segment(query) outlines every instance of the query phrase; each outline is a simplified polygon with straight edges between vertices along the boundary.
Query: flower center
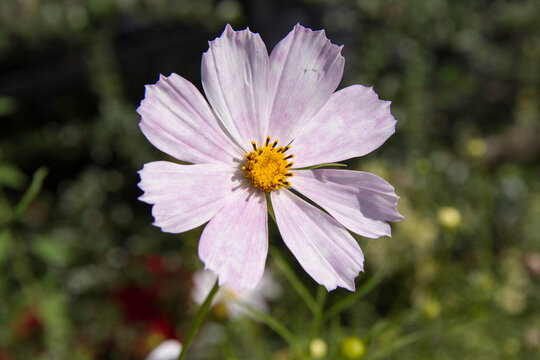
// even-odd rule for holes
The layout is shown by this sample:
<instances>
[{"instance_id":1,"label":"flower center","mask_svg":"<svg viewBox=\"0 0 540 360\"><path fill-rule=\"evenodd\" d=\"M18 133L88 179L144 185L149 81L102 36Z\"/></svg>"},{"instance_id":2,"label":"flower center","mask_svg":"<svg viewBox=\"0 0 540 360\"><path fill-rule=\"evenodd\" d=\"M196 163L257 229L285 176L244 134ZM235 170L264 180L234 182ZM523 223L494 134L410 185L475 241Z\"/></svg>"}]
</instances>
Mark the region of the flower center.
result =
<instances>
[{"instance_id":1,"label":"flower center","mask_svg":"<svg viewBox=\"0 0 540 360\"><path fill-rule=\"evenodd\" d=\"M290 149L289 145L282 147L277 147L278 142L277 138L271 145L270 142L271 137L267 136L265 145L257 147L255 141L252 141L253 151L245 154L246 160L242 170L246 172L246 177L249 178L254 186L266 192L275 190L283 186L290 186L290 182L288 182L287 178L295 175L289 172L294 163L287 160L295 156L292 154L288 155L284 154Z\"/></svg>"}]
</instances>

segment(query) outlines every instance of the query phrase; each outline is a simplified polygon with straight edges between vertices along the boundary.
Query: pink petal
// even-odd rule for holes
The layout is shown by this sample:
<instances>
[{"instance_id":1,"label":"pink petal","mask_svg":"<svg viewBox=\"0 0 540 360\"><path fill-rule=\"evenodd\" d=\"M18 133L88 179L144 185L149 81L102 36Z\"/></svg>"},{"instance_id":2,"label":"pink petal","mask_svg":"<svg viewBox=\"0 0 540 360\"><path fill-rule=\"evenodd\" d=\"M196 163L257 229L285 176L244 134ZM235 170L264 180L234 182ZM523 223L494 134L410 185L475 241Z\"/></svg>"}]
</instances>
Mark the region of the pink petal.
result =
<instances>
[{"instance_id":1,"label":"pink petal","mask_svg":"<svg viewBox=\"0 0 540 360\"><path fill-rule=\"evenodd\" d=\"M291 149L295 156L295 167L304 167L331 162L335 162L364 155L374 150L384 143L395 131L395 120L390 111L390 102L379 100L377 94L370 88L359 85L353 85L334 93L330 99L317 115L305 126L295 139Z\"/></svg>"},{"instance_id":2,"label":"pink petal","mask_svg":"<svg viewBox=\"0 0 540 360\"><path fill-rule=\"evenodd\" d=\"M338 222L327 214L285 189L270 193L278 227L285 243L297 259L302 267L320 284L324 285L329 290L333 290L338 286L353 291L355 287L354 279L363 269L363 254L358 244L345 228L341 226Z\"/></svg>"},{"instance_id":3,"label":"pink petal","mask_svg":"<svg viewBox=\"0 0 540 360\"><path fill-rule=\"evenodd\" d=\"M195 86L183 78L172 73L169 77L160 76L160 80L155 84L146 86L145 97L142 101L137 111L141 116L140 128L151 143L162 151L180 160L195 163L214 163L219 162L232 163L234 159L241 159L244 153L241 149L232 143L219 127L219 123L208 104Z\"/></svg>"},{"instance_id":4,"label":"pink petal","mask_svg":"<svg viewBox=\"0 0 540 360\"><path fill-rule=\"evenodd\" d=\"M235 179L240 176L235 168L216 164L181 165L164 161L146 163L140 172L141 181L138 185L145 193L138 199L153 205L152 214L155 220L154 225L160 227L164 232L178 233L183 232L201 225L210 219L234 194L239 184Z\"/></svg>"},{"instance_id":5,"label":"pink petal","mask_svg":"<svg viewBox=\"0 0 540 360\"><path fill-rule=\"evenodd\" d=\"M346 170L319 169L315 170L296 170L292 183L293 187L301 193L319 205L343 225L352 231L366 237L375 238L386 235L390 237L391 233L390 225L386 221L399 221L405 218L397 211L397 202L399 198L395 193L393 187L383 179L375 175L365 172Z\"/></svg>"},{"instance_id":6,"label":"pink petal","mask_svg":"<svg viewBox=\"0 0 540 360\"><path fill-rule=\"evenodd\" d=\"M237 290L254 289L263 275L268 248L267 208L264 192L248 190L243 192L218 211L205 228L201 236L199 244L199 257L205 264L205 268L209 269L218 275L220 285L227 285Z\"/></svg>"},{"instance_id":7,"label":"pink petal","mask_svg":"<svg viewBox=\"0 0 540 360\"><path fill-rule=\"evenodd\" d=\"M209 50L203 54L201 74L204 90L211 105L225 127L236 141L247 150L251 147L251 141L255 140L259 143L266 137L268 97L267 92L267 84L269 60L266 48L259 35L253 33L248 29L241 31L235 31L227 24L222 36L209 43Z\"/></svg>"},{"instance_id":8,"label":"pink petal","mask_svg":"<svg viewBox=\"0 0 540 360\"><path fill-rule=\"evenodd\" d=\"M278 139L285 145L292 140L297 129L302 126L318 112L328 100L337 87L342 77L344 65L344 59L341 55L341 47L331 44L325 35L325 31L314 31L297 24L292 31L282 40L276 46L271 53L270 60L269 92L273 98L270 115L268 135Z\"/></svg>"}]
</instances>

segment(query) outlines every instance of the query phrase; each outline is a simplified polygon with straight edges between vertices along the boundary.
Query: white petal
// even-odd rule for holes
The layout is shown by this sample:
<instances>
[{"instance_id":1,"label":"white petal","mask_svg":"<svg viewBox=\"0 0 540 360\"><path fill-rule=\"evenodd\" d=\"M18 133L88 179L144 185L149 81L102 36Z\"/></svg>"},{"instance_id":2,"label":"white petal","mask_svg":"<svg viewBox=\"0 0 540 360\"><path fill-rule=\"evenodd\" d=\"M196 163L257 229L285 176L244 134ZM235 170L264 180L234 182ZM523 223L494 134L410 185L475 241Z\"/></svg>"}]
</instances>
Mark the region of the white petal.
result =
<instances>
[{"instance_id":1,"label":"white petal","mask_svg":"<svg viewBox=\"0 0 540 360\"><path fill-rule=\"evenodd\" d=\"M391 236L390 226L386 221L399 221L404 219L397 210L397 202L399 198L395 193L393 187L383 179L375 175L366 172L346 170L324 169L314 170L296 170L292 183L293 187L301 193L319 205L343 225L352 231L366 237L375 238L386 235Z\"/></svg>"},{"instance_id":2,"label":"white petal","mask_svg":"<svg viewBox=\"0 0 540 360\"><path fill-rule=\"evenodd\" d=\"M327 214L306 202L286 189L271 192L272 203L278 227L285 243L305 270L309 274L320 284L325 286L328 290L332 290L339 286L353 291L355 287L354 279L363 269L363 254L358 244L345 228L341 226L338 222Z\"/></svg>"},{"instance_id":3,"label":"white petal","mask_svg":"<svg viewBox=\"0 0 540 360\"><path fill-rule=\"evenodd\" d=\"M226 205L222 207L206 226L201 236L199 244L199 257L205 263L205 267L211 270L218 275L220 285L227 285L236 290L251 289L255 288L263 274L268 248L267 206L264 193L249 189L236 196Z\"/></svg>"},{"instance_id":4,"label":"white petal","mask_svg":"<svg viewBox=\"0 0 540 360\"><path fill-rule=\"evenodd\" d=\"M153 205L152 212L155 220L154 225L160 227L164 232L178 233L183 232L201 225L207 221L233 196L239 185L237 179L241 177L237 169L217 164L181 165L164 161L147 163L139 173L142 180L138 185L145 193L138 199Z\"/></svg>"},{"instance_id":5,"label":"white petal","mask_svg":"<svg viewBox=\"0 0 540 360\"><path fill-rule=\"evenodd\" d=\"M335 162L364 155L374 150L384 143L394 132L396 121L390 111L390 102L379 100L377 94L370 88L359 85L353 85L334 93L330 99L315 117L308 122L293 142L291 151L295 154L295 164L297 168L331 162Z\"/></svg>"},{"instance_id":6,"label":"white petal","mask_svg":"<svg viewBox=\"0 0 540 360\"><path fill-rule=\"evenodd\" d=\"M219 123L208 104L195 86L185 79L172 73L169 77L160 76L160 80L155 84L146 86L145 97L142 101L137 111L141 116L140 128L151 143L162 151L180 160L193 163L213 163L218 162L231 163L236 159L242 159L244 152L219 128Z\"/></svg>"},{"instance_id":7,"label":"white petal","mask_svg":"<svg viewBox=\"0 0 540 360\"><path fill-rule=\"evenodd\" d=\"M273 102L271 106L268 135L278 139L285 145L292 140L297 129L302 126L318 112L328 100L337 87L342 78L344 63L344 59L341 55L341 47L331 44L325 35L324 31L315 31L296 25L292 31L282 40L278 43L271 53L270 62L269 92L273 98Z\"/></svg>"},{"instance_id":8,"label":"white petal","mask_svg":"<svg viewBox=\"0 0 540 360\"><path fill-rule=\"evenodd\" d=\"M212 289L217 279L217 277L213 272L209 271L199 271L194 273L192 277L193 287L191 291L191 298L196 304L201 305L205 300ZM220 298L221 292L218 292L215 296L212 302L212 306L219 302L220 302Z\"/></svg>"},{"instance_id":9,"label":"white petal","mask_svg":"<svg viewBox=\"0 0 540 360\"><path fill-rule=\"evenodd\" d=\"M252 140L260 142L266 137L268 100L267 89L267 83L269 62L267 50L259 35L248 30L234 31L228 24L222 35L209 43L209 50L203 54L201 74L204 91L213 108L225 127L237 142L248 151Z\"/></svg>"},{"instance_id":10,"label":"white petal","mask_svg":"<svg viewBox=\"0 0 540 360\"><path fill-rule=\"evenodd\" d=\"M179 356L182 349L182 345L178 340L170 339L163 342L150 353L146 358L146 360L176 360Z\"/></svg>"}]
</instances>

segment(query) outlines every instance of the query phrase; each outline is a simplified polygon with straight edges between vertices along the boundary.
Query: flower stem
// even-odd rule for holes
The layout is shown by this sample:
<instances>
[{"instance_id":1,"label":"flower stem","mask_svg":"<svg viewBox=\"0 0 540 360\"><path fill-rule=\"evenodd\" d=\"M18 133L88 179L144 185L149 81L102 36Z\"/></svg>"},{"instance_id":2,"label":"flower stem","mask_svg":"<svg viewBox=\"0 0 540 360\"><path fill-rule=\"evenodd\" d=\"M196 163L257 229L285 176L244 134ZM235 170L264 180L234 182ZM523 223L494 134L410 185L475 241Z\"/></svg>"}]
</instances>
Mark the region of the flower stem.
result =
<instances>
[{"instance_id":1,"label":"flower stem","mask_svg":"<svg viewBox=\"0 0 540 360\"><path fill-rule=\"evenodd\" d=\"M1 225L1 229L7 228L15 223L21 219L30 205L37 196L41 190L44 180L48 173L48 169L45 167L40 167L33 175L32 181L28 189L24 194L20 202L16 205L10 218L7 223Z\"/></svg>"},{"instance_id":2,"label":"flower stem","mask_svg":"<svg viewBox=\"0 0 540 360\"><path fill-rule=\"evenodd\" d=\"M277 249L271 246L269 250L277 266L285 276L295 290L303 301L313 314L317 313L319 310L319 306L314 298L308 290L302 283L291 268L290 268Z\"/></svg>"},{"instance_id":3,"label":"flower stem","mask_svg":"<svg viewBox=\"0 0 540 360\"><path fill-rule=\"evenodd\" d=\"M383 267L372 277L367 281L360 286L356 291L342 298L328 309L324 315L324 321L334 317L338 315L345 310L353 305L364 296L376 287L379 283L383 281L385 277L389 270L389 267Z\"/></svg>"},{"instance_id":4,"label":"flower stem","mask_svg":"<svg viewBox=\"0 0 540 360\"><path fill-rule=\"evenodd\" d=\"M298 340L288 329L272 316L249 305L245 303L240 304L249 312L258 319L264 323L285 340L298 354L303 360L306 356L303 350L302 346Z\"/></svg>"},{"instance_id":5,"label":"flower stem","mask_svg":"<svg viewBox=\"0 0 540 360\"><path fill-rule=\"evenodd\" d=\"M178 358L178 360L184 359L189 349L191 343L198 330L207 314L213 299L219 288L218 279L216 281L211 291L210 291L202 305L201 305L189 330L184 341L183 345L182 350Z\"/></svg>"},{"instance_id":6,"label":"flower stem","mask_svg":"<svg viewBox=\"0 0 540 360\"><path fill-rule=\"evenodd\" d=\"M312 339L318 336L321 330L324 320L324 308L326 299L328 292L322 285L317 288L317 294L316 298L317 310L313 315L313 318L311 330L311 337Z\"/></svg>"}]
</instances>

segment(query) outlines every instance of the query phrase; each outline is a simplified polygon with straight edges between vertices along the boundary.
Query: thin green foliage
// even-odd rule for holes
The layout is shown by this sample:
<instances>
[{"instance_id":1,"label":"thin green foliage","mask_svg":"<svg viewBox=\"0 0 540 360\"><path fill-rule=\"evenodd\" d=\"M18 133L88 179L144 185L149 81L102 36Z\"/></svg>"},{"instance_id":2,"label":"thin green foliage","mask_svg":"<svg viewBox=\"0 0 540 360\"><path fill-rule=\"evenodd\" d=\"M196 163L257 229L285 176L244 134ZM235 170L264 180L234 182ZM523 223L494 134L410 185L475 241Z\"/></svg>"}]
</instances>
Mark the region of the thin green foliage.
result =
<instances>
[{"instance_id":1,"label":"thin green foliage","mask_svg":"<svg viewBox=\"0 0 540 360\"><path fill-rule=\"evenodd\" d=\"M204 320L210 308L213 299L216 294L219 290L219 284L217 279L214 285L201 306L200 306L189 330L184 340L182 349L179 355L178 360L182 360L186 357L189 350L191 344L193 340Z\"/></svg>"},{"instance_id":2,"label":"thin green foliage","mask_svg":"<svg viewBox=\"0 0 540 360\"><path fill-rule=\"evenodd\" d=\"M32 202L40 192L44 181L48 173L48 169L45 167L41 167L33 174L32 181L28 189L27 189L19 203L15 207L11 219L3 226L5 227L9 226L14 223L20 220Z\"/></svg>"}]
</instances>

